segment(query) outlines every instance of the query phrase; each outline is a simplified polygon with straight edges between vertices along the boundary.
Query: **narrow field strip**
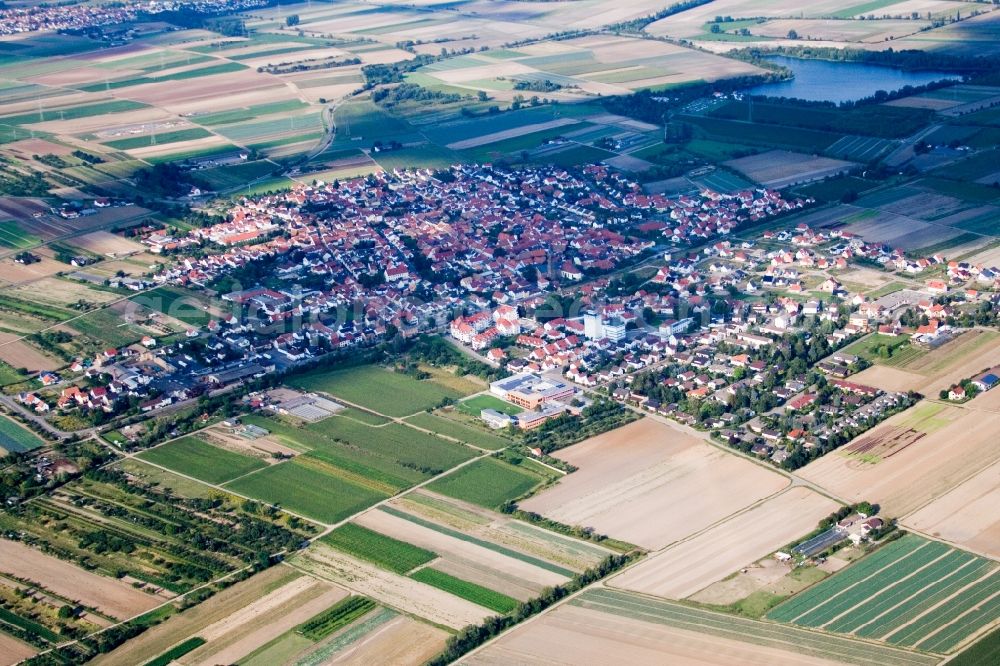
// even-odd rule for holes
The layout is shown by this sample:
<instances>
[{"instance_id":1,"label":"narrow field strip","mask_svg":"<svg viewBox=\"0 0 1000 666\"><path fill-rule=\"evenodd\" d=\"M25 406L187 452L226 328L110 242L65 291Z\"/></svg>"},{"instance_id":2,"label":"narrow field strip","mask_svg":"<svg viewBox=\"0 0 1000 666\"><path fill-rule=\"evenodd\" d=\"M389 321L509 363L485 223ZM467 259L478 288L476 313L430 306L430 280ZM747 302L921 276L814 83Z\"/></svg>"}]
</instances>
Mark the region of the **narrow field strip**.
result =
<instances>
[{"instance_id":1,"label":"narrow field strip","mask_svg":"<svg viewBox=\"0 0 1000 666\"><path fill-rule=\"evenodd\" d=\"M849 638L824 634L794 627L726 615L689 607L679 603L650 599L627 593L608 590L591 590L569 603L587 608L622 616L666 625L700 633L714 635L743 642L779 648L813 656L831 658L863 666L922 666L937 663L937 658L892 648L879 646Z\"/></svg>"},{"instance_id":2,"label":"narrow field strip","mask_svg":"<svg viewBox=\"0 0 1000 666\"><path fill-rule=\"evenodd\" d=\"M576 572L549 562L511 549L443 526L388 506L382 505L377 509L389 514L451 537L464 541L538 567L545 570L570 578L574 576Z\"/></svg>"}]
</instances>

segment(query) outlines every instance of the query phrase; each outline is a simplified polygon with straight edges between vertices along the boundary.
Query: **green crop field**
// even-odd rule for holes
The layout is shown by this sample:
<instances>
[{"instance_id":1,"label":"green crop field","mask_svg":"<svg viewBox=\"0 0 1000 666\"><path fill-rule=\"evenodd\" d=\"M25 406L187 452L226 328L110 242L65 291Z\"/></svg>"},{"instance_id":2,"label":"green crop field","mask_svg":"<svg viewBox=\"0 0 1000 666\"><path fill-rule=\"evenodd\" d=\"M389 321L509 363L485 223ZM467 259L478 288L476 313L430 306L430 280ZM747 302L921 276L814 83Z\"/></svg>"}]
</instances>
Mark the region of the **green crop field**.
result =
<instances>
[{"instance_id":1,"label":"green crop field","mask_svg":"<svg viewBox=\"0 0 1000 666\"><path fill-rule=\"evenodd\" d=\"M908 352L909 342L909 336L889 336L875 333L850 345L844 351L851 354L861 356L873 362L878 362L891 360L898 354ZM881 346L890 350L890 355L884 358L874 353L874 349Z\"/></svg>"},{"instance_id":2,"label":"green crop field","mask_svg":"<svg viewBox=\"0 0 1000 666\"><path fill-rule=\"evenodd\" d=\"M683 116L683 121L696 125L705 134L711 138L723 141L730 140L746 144L757 144L816 152L820 152L840 139L841 135L828 132L792 127L788 127L697 116Z\"/></svg>"},{"instance_id":3,"label":"green crop field","mask_svg":"<svg viewBox=\"0 0 1000 666\"><path fill-rule=\"evenodd\" d=\"M26 231L16 222L10 220L0 222L0 246L13 249L21 249L31 247L41 242L40 238Z\"/></svg>"},{"instance_id":4,"label":"green crop field","mask_svg":"<svg viewBox=\"0 0 1000 666\"><path fill-rule=\"evenodd\" d=\"M180 321L193 326L205 326L212 317L206 308L211 304L210 300L204 296L179 287L163 286L149 292L132 297L130 300L141 305L161 312Z\"/></svg>"},{"instance_id":5,"label":"green crop field","mask_svg":"<svg viewBox=\"0 0 1000 666\"><path fill-rule=\"evenodd\" d=\"M448 496L467 501L489 508L495 509L507 501L518 497L540 485L544 480L541 476L514 466L508 463L489 457L474 462L430 484L427 488Z\"/></svg>"},{"instance_id":6,"label":"green crop field","mask_svg":"<svg viewBox=\"0 0 1000 666\"><path fill-rule=\"evenodd\" d=\"M199 127L194 127L156 134L114 140L105 142L105 146L118 150L128 150L172 143L199 139L211 136L211 132Z\"/></svg>"},{"instance_id":7,"label":"green crop field","mask_svg":"<svg viewBox=\"0 0 1000 666\"><path fill-rule=\"evenodd\" d=\"M336 529L320 539L325 543L354 556L371 562L383 568L400 574L404 574L438 557L434 552L421 548L352 523L348 523Z\"/></svg>"},{"instance_id":8,"label":"green crop field","mask_svg":"<svg viewBox=\"0 0 1000 666\"><path fill-rule=\"evenodd\" d=\"M569 603L573 605L613 615L656 624L660 624L705 635L784 650L837 662L871 666L930 666L938 662L939 658L833 635L700 609L681 604L608 589L586 591Z\"/></svg>"},{"instance_id":9,"label":"green crop field","mask_svg":"<svg viewBox=\"0 0 1000 666\"><path fill-rule=\"evenodd\" d=\"M327 471L320 466L312 464L307 460L294 459L288 462L277 464L235 480L226 487L245 495L271 503L322 522L333 523L348 517L387 497L388 495Z\"/></svg>"},{"instance_id":10,"label":"green crop field","mask_svg":"<svg viewBox=\"0 0 1000 666\"><path fill-rule=\"evenodd\" d=\"M18 125L59 120L68 120L140 109L149 106L143 103L127 100L112 100L99 103L65 107L44 109L40 112L25 113L14 116L0 117L0 125Z\"/></svg>"},{"instance_id":11,"label":"green crop field","mask_svg":"<svg viewBox=\"0 0 1000 666\"><path fill-rule=\"evenodd\" d=\"M328 473L350 480L382 493L393 494L429 477L428 473L402 463L393 456L360 447L349 441L335 438L334 433L342 434L353 431L352 427L362 434L357 440L364 442L379 436L381 429L375 429L343 416L332 417L322 422L303 427L293 426L278 420L249 414L243 421L268 429L275 438L295 450L310 453L303 461L314 459L336 469L326 469ZM335 428L334 424L340 424L341 428Z\"/></svg>"},{"instance_id":12,"label":"green crop field","mask_svg":"<svg viewBox=\"0 0 1000 666\"><path fill-rule=\"evenodd\" d=\"M479 605L501 613L508 613L516 607L518 602L514 599L498 592L458 578L432 568L428 567L419 570L410 576L413 579L443 590Z\"/></svg>"},{"instance_id":13,"label":"green crop field","mask_svg":"<svg viewBox=\"0 0 1000 666\"><path fill-rule=\"evenodd\" d=\"M339 629L348 625L377 607L375 602L363 596L350 596L340 601L330 608L318 614L298 627L296 631L312 641L318 641L333 633Z\"/></svg>"},{"instance_id":14,"label":"green crop field","mask_svg":"<svg viewBox=\"0 0 1000 666\"><path fill-rule=\"evenodd\" d=\"M473 457L475 451L463 445L448 441L398 423L375 427L366 425L344 418L326 420L306 426L306 430L320 433L326 437L393 460L407 467L418 469L426 474L437 474Z\"/></svg>"},{"instance_id":15,"label":"green crop field","mask_svg":"<svg viewBox=\"0 0 1000 666\"><path fill-rule=\"evenodd\" d=\"M475 446L495 450L503 448L512 444L512 440L489 431L484 427L473 427L438 415L422 412L406 419L406 422L435 433L439 433L462 441Z\"/></svg>"},{"instance_id":16,"label":"green crop field","mask_svg":"<svg viewBox=\"0 0 1000 666\"><path fill-rule=\"evenodd\" d=\"M206 169L198 171L196 175L198 180L208 185L210 189L216 190L227 189L241 186L274 173L279 168L274 164L265 160Z\"/></svg>"},{"instance_id":17,"label":"green crop field","mask_svg":"<svg viewBox=\"0 0 1000 666\"><path fill-rule=\"evenodd\" d=\"M18 383L25 381L27 377L18 373L15 368L4 362L0 361L0 386L5 386Z\"/></svg>"},{"instance_id":18,"label":"green crop field","mask_svg":"<svg viewBox=\"0 0 1000 666\"><path fill-rule=\"evenodd\" d=\"M0 416L0 448L4 452L21 452L33 449L40 446L44 443L39 437L29 430L21 426L5 416Z\"/></svg>"},{"instance_id":19,"label":"green crop field","mask_svg":"<svg viewBox=\"0 0 1000 666\"><path fill-rule=\"evenodd\" d=\"M243 108L194 116L190 119L199 124L208 126L237 123L249 120L265 115L299 110L308 107L306 103L296 99L278 102L274 102L251 106Z\"/></svg>"},{"instance_id":20,"label":"green crop field","mask_svg":"<svg viewBox=\"0 0 1000 666\"><path fill-rule=\"evenodd\" d=\"M135 328L123 322L120 316L109 309L95 311L74 319L70 323L71 327L81 333L95 340L117 347L125 346L139 341L143 337L142 333Z\"/></svg>"},{"instance_id":21,"label":"green crop field","mask_svg":"<svg viewBox=\"0 0 1000 666\"><path fill-rule=\"evenodd\" d=\"M314 371L294 378L290 383L303 390L324 392L385 415L399 417L410 415L438 405L446 398L455 399L463 396L460 392L442 385L431 379L421 380L374 365L363 365L334 371L324 370Z\"/></svg>"},{"instance_id":22,"label":"green crop field","mask_svg":"<svg viewBox=\"0 0 1000 666\"><path fill-rule=\"evenodd\" d=\"M177 72L161 76L143 76L82 85L76 89L85 92L98 92L145 84L185 80L218 74L229 73L246 69L246 65L234 62L226 62L216 65Z\"/></svg>"},{"instance_id":23,"label":"green crop field","mask_svg":"<svg viewBox=\"0 0 1000 666\"><path fill-rule=\"evenodd\" d=\"M1000 629L996 629L964 651L959 654L949 662L949 666L994 666L1000 662Z\"/></svg>"},{"instance_id":24,"label":"green crop field","mask_svg":"<svg viewBox=\"0 0 1000 666\"><path fill-rule=\"evenodd\" d=\"M276 118L221 126L214 129L217 133L231 140L243 143L247 143L280 135L302 133L309 130L322 130L321 115L318 111L302 115L284 115Z\"/></svg>"},{"instance_id":25,"label":"green crop field","mask_svg":"<svg viewBox=\"0 0 1000 666\"><path fill-rule=\"evenodd\" d=\"M247 456L214 446L192 436L182 438L143 452L138 455L140 459L213 484L220 484L266 466L265 462L253 457Z\"/></svg>"},{"instance_id":26,"label":"green crop field","mask_svg":"<svg viewBox=\"0 0 1000 666\"><path fill-rule=\"evenodd\" d=\"M780 605L768 614L769 619L840 633L847 633L932 652L946 653L972 634L1000 618L1000 604L985 601L1000 589L1000 574L995 563L967 552L913 535L906 535Z\"/></svg>"}]
</instances>

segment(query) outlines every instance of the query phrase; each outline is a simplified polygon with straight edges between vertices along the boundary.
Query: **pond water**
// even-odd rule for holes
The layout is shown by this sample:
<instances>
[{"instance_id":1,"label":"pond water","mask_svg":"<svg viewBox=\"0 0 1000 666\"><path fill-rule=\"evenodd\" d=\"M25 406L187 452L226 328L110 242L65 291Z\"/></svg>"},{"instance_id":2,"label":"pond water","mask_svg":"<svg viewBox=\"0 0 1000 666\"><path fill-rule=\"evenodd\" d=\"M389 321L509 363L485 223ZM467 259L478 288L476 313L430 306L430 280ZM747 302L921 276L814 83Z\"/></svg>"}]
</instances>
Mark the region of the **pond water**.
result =
<instances>
[{"instance_id":1,"label":"pond water","mask_svg":"<svg viewBox=\"0 0 1000 666\"><path fill-rule=\"evenodd\" d=\"M961 76L951 72L933 71L906 71L884 66L859 63L797 58L782 56L770 56L769 60L792 70L795 76L793 80L759 85L749 89L750 94L759 95L795 98L813 101L828 101L838 103L846 101L854 101L873 95L877 90L894 91L908 85L917 86L944 79L960 80Z\"/></svg>"}]
</instances>

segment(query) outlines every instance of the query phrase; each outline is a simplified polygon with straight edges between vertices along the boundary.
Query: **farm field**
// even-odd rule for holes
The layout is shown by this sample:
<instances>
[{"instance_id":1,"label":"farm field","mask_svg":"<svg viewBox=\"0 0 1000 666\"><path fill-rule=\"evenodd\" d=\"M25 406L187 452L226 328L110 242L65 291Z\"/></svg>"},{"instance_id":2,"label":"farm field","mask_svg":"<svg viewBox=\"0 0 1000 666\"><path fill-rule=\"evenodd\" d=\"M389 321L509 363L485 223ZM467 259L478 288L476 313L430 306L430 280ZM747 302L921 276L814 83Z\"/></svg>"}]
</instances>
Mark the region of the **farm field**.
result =
<instances>
[{"instance_id":1,"label":"farm field","mask_svg":"<svg viewBox=\"0 0 1000 666\"><path fill-rule=\"evenodd\" d=\"M403 497L392 500L381 511L448 536L465 540L496 552L518 553L551 563L541 567L566 576L566 570L582 571L614 552L625 552L633 547L629 544L585 541L538 527L472 504L420 489ZM440 542L429 547L437 552L447 550ZM372 518L370 512L358 519L363 522ZM558 565L558 569L553 570L551 564Z\"/></svg>"},{"instance_id":2,"label":"farm field","mask_svg":"<svg viewBox=\"0 0 1000 666\"><path fill-rule=\"evenodd\" d=\"M5 416L0 416L0 456L13 452L21 452L31 450L43 445L43 441L33 432Z\"/></svg>"},{"instance_id":3,"label":"farm field","mask_svg":"<svg viewBox=\"0 0 1000 666\"><path fill-rule=\"evenodd\" d=\"M242 494L284 507L289 510L328 524L341 520L387 497L388 493L382 492L337 475L337 470L319 461L304 461L301 457L290 461L268 467L255 473L244 476L226 486Z\"/></svg>"},{"instance_id":4,"label":"farm field","mask_svg":"<svg viewBox=\"0 0 1000 666\"><path fill-rule=\"evenodd\" d=\"M308 391L322 392L388 416L401 417L413 414L438 405L445 398L458 399L463 394L433 379L419 380L378 366L364 365L340 370L314 372L296 377L292 383L297 388Z\"/></svg>"},{"instance_id":5,"label":"farm field","mask_svg":"<svg viewBox=\"0 0 1000 666\"><path fill-rule=\"evenodd\" d=\"M512 444L512 440L489 431L484 427L479 427L460 422L438 414L419 413L406 419L407 423L447 437L451 437L474 446L494 450L504 448Z\"/></svg>"},{"instance_id":6,"label":"farm field","mask_svg":"<svg viewBox=\"0 0 1000 666\"><path fill-rule=\"evenodd\" d=\"M284 633L302 624L347 598L347 592L341 588L308 576L299 576L293 580L259 597L246 606L219 620L200 629L198 636L205 640L205 644L180 659L181 663L234 663Z\"/></svg>"},{"instance_id":7,"label":"farm field","mask_svg":"<svg viewBox=\"0 0 1000 666\"><path fill-rule=\"evenodd\" d=\"M640 50L637 38L623 36L595 35L560 41L524 46L496 57L489 52L466 56L437 65L431 65L421 69L420 73L448 86L473 90L486 90L501 99L510 99L516 91L497 85L492 81L550 81L563 87L550 95L563 101L584 94L622 94L641 89L666 89L686 82L705 81L757 72L753 66L661 42L643 42Z\"/></svg>"},{"instance_id":8,"label":"farm field","mask_svg":"<svg viewBox=\"0 0 1000 666\"><path fill-rule=\"evenodd\" d=\"M406 571L433 560L432 565L436 568L443 564L445 571L450 563L459 563L484 572L491 572L499 577L509 577L517 586L540 590L546 586L562 583L574 573L571 569L551 562L543 558L497 542L496 533L487 532L481 536L464 534L446 526L391 507L371 511L358 518L357 522L369 529L416 546L434 557L418 563ZM541 534L536 538L543 543Z\"/></svg>"},{"instance_id":9,"label":"farm field","mask_svg":"<svg viewBox=\"0 0 1000 666\"><path fill-rule=\"evenodd\" d=\"M399 574L404 574L436 558L435 553L366 528L354 523L348 523L323 537L323 542L347 553L369 561L379 566Z\"/></svg>"},{"instance_id":10,"label":"farm field","mask_svg":"<svg viewBox=\"0 0 1000 666\"><path fill-rule=\"evenodd\" d=\"M524 466L515 466L491 456L472 463L430 484L427 489L455 498L468 501L494 510L506 501L514 499L536 488L550 478Z\"/></svg>"},{"instance_id":11,"label":"farm field","mask_svg":"<svg viewBox=\"0 0 1000 666\"><path fill-rule=\"evenodd\" d=\"M968 638L1000 618L1000 608L995 599L1000 590L1000 573L995 562L949 546L909 534L889 544L780 605L768 614L769 619L839 633L847 633L896 645L944 654L951 652Z\"/></svg>"},{"instance_id":12,"label":"farm field","mask_svg":"<svg viewBox=\"0 0 1000 666\"><path fill-rule=\"evenodd\" d=\"M667 598L683 599L778 549L814 528L820 519L839 508L837 503L805 488L792 488L685 541L657 554L609 581L609 586Z\"/></svg>"},{"instance_id":13,"label":"farm field","mask_svg":"<svg viewBox=\"0 0 1000 666\"><path fill-rule=\"evenodd\" d=\"M182 613L174 614L161 623L113 651L96 657L93 662L96 666L133 666L137 663L144 663L164 653L173 646L200 634L205 628L224 621L233 615L242 611L257 601L303 577L302 573L288 567L276 566L261 572L246 580L237 583L219 592L204 602Z\"/></svg>"},{"instance_id":14,"label":"farm field","mask_svg":"<svg viewBox=\"0 0 1000 666\"><path fill-rule=\"evenodd\" d=\"M4 666L12 666L36 654L38 651L31 646L5 634L0 634L0 663Z\"/></svg>"},{"instance_id":15,"label":"farm field","mask_svg":"<svg viewBox=\"0 0 1000 666\"><path fill-rule=\"evenodd\" d=\"M550 488L520 504L523 510L536 512L564 523L591 527L597 531L654 550L658 550L783 489L789 483L781 475L713 447L669 425L647 418L559 451L557 456L580 469ZM696 492L702 499L696 507L683 500Z\"/></svg>"},{"instance_id":16,"label":"farm field","mask_svg":"<svg viewBox=\"0 0 1000 666\"><path fill-rule=\"evenodd\" d=\"M487 609L436 588L388 571L337 550L321 541L290 560L295 567L321 579L328 580L373 599L396 610L422 618L436 624L458 629L468 624L477 623L493 612Z\"/></svg>"},{"instance_id":17,"label":"farm field","mask_svg":"<svg viewBox=\"0 0 1000 666\"><path fill-rule=\"evenodd\" d=\"M212 445L193 436L179 439L143 452L138 455L140 459L213 484L221 484L267 466L264 462L256 458L239 454Z\"/></svg>"},{"instance_id":18,"label":"farm field","mask_svg":"<svg viewBox=\"0 0 1000 666\"><path fill-rule=\"evenodd\" d=\"M936 396L941 389L947 388L961 379L972 376L984 369L996 364L997 355L1000 350L1000 332L983 329L974 329L962 333L955 338L926 353L889 358L885 365L877 365L867 369L855 376L856 381L887 390L914 390L928 396Z\"/></svg>"},{"instance_id":19,"label":"farm field","mask_svg":"<svg viewBox=\"0 0 1000 666\"><path fill-rule=\"evenodd\" d=\"M979 410L977 402L990 397L988 393L960 406L942 406L924 402L891 417L833 455L824 456L798 471L801 476L839 496L852 501L861 501L868 497L877 497L886 515L904 516L948 492L1000 458L994 435L1000 427L1000 413Z\"/></svg>"},{"instance_id":20,"label":"farm field","mask_svg":"<svg viewBox=\"0 0 1000 666\"><path fill-rule=\"evenodd\" d=\"M411 575L413 579L423 582L500 613L507 613L513 610L517 605L517 601L505 595L469 582L432 568L424 568Z\"/></svg>"},{"instance_id":21,"label":"farm field","mask_svg":"<svg viewBox=\"0 0 1000 666\"><path fill-rule=\"evenodd\" d=\"M628 593L593 588L552 612L521 625L466 661L471 664L484 665L519 663L532 659L544 659L547 663L568 664L586 663L590 660L635 663L692 663L721 666L737 663L817 666L844 663L866 666L929 666L937 662L937 658L897 649L877 646L847 638L820 634L796 628L729 616Z\"/></svg>"},{"instance_id":22,"label":"farm field","mask_svg":"<svg viewBox=\"0 0 1000 666\"><path fill-rule=\"evenodd\" d=\"M296 633L289 633L264 647L240 662L243 666L272 666L276 664L357 664L381 663L418 664L424 662L442 650L448 634L442 630L386 608L381 606L336 634L333 638L314 644Z\"/></svg>"},{"instance_id":23,"label":"farm field","mask_svg":"<svg viewBox=\"0 0 1000 666\"><path fill-rule=\"evenodd\" d=\"M993 508L1000 505L1000 463L993 463L950 491L904 518L903 524L973 551L986 554L995 558L1000 558L1000 517Z\"/></svg>"},{"instance_id":24,"label":"farm field","mask_svg":"<svg viewBox=\"0 0 1000 666\"><path fill-rule=\"evenodd\" d=\"M809 155L777 150L741 158L722 163L726 166L769 188L780 189L791 185L808 182L842 174L855 167L854 163L813 155Z\"/></svg>"},{"instance_id":25,"label":"farm field","mask_svg":"<svg viewBox=\"0 0 1000 666\"><path fill-rule=\"evenodd\" d=\"M20 578L35 581L47 589L63 597L97 609L113 618L127 619L151 609L165 601L164 597L134 588L124 581L95 574L17 542L0 538L0 572Z\"/></svg>"}]
</instances>

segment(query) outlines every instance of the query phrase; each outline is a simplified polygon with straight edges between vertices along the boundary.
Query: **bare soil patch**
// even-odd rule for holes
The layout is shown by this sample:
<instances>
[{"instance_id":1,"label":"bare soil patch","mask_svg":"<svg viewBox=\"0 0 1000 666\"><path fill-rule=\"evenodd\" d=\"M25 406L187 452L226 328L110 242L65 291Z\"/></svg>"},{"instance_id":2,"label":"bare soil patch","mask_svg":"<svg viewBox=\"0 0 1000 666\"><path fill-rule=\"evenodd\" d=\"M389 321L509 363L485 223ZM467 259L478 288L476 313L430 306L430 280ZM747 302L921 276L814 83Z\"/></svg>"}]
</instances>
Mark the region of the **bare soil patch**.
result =
<instances>
[{"instance_id":1,"label":"bare soil patch","mask_svg":"<svg viewBox=\"0 0 1000 666\"><path fill-rule=\"evenodd\" d=\"M560 451L557 455L580 469L553 487L522 503L522 509L536 512L568 524L593 527L596 531L654 550L684 538L785 487L788 483L786 478L740 457L721 450L658 420L646 418Z\"/></svg>"},{"instance_id":2,"label":"bare soil patch","mask_svg":"<svg viewBox=\"0 0 1000 666\"><path fill-rule=\"evenodd\" d=\"M820 519L838 508L837 503L804 487L795 487L652 557L611 580L609 585L663 597L678 599L685 598L714 582L778 549L813 529Z\"/></svg>"},{"instance_id":3,"label":"bare soil patch","mask_svg":"<svg viewBox=\"0 0 1000 666\"><path fill-rule=\"evenodd\" d=\"M31 372L55 370L65 364L61 361L48 356L26 342L19 339L17 335L9 333L0 333L0 360L15 368L25 368Z\"/></svg>"},{"instance_id":4,"label":"bare soil patch","mask_svg":"<svg viewBox=\"0 0 1000 666\"><path fill-rule=\"evenodd\" d=\"M115 618L124 619L137 615L162 603L163 598L134 588L118 580L91 573L19 543L0 538L0 571L34 581L58 595L98 609Z\"/></svg>"},{"instance_id":5,"label":"bare soil patch","mask_svg":"<svg viewBox=\"0 0 1000 666\"><path fill-rule=\"evenodd\" d=\"M0 666L10 666L18 663L34 655L37 651L29 645L21 642L5 634L0 633Z\"/></svg>"}]
</instances>

